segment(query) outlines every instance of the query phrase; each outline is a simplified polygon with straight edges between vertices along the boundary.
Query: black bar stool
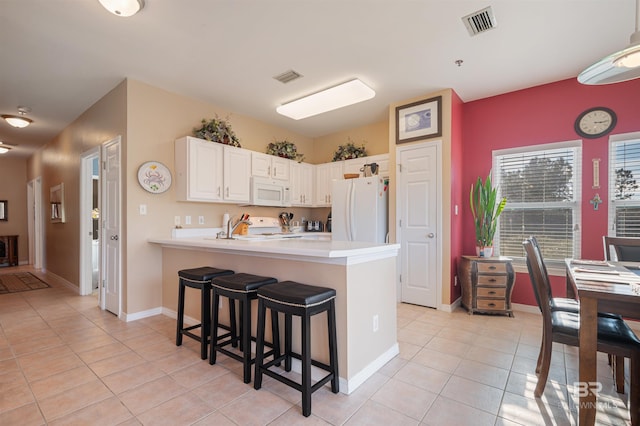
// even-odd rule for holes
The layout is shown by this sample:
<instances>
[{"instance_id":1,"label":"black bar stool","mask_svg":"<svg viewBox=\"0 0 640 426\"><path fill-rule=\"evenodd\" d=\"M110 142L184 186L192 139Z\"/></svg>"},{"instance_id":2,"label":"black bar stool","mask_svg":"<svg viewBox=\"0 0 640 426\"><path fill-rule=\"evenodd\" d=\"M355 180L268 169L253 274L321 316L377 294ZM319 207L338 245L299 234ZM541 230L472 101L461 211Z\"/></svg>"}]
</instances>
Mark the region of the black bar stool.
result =
<instances>
[{"instance_id":1,"label":"black bar stool","mask_svg":"<svg viewBox=\"0 0 640 426\"><path fill-rule=\"evenodd\" d=\"M213 302L212 311L211 344L209 360L209 364L215 364L217 351L243 363L243 378L245 383L249 383L251 379L251 365L256 361L251 356L251 301L257 299L257 289L277 283L277 279L244 273L218 277L212 280ZM234 333L218 336L218 312L220 295L228 298L230 308L235 305L235 300L239 301L240 315L240 349L243 355L241 356L224 348L230 344L235 347L239 336ZM272 322L272 330L275 344L270 345L276 349L267 355L279 353L277 316ZM228 340L222 340L228 336Z\"/></svg>"},{"instance_id":2,"label":"black bar stool","mask_svg":"<svg viewBox=\"0 0 640 426\"><path fill-rule=\"evenodd\" d=\"M254 386L257 391L261 386L263 373L297 390L302 392L302 413L307 418L311 413L311 394L331 380L331 391L336 394L339 390L339 382L337 348L335 309L336 290L328 288L313 286L290 281L285 281L258 289L258 321ZM264 333L266 309L271 309L271 317L277 316L277 312L283 312L285 316L285 344L284 353L268 363L264 363ZM330 364L327 365L311 358L311 345L310 336L311 316L327 311L328 321L329 353ZM269 368L280 363L284 358L286 371L291 371L291 357L300 359L302 364L302 384L297 383ZM292 315L301 316L301 333L302 337L301 354L294 353L291 348L292 328ZM311 380L311 365L313 365L330 373L312 385Z\"/></svg>"},{"instance_id":3,"label":"black bar stool","mask_svg":"<svg viewBox=\"0 0 640 426\"><path fill-rule=\"evenodd\" d=\"M177 319L176 346L182 346L182 336L185 335L201 342L201 359L207 359L207 347L210 331L211 322L210 318L211 306L211 283L212 279L219 276L230 275L234 273L232 270L227 270L210 267L200 267L198 268L186 269L178 271L179 281L179 289ZM201 323L188 327L184 328L184 310L185 288L187 287L198 289L201 293ZM201 328L200 337L190 331L197 328ZM233 316L234 321L231 327L229 327L230 331L235 334L235 316Z\"/></svg>"}]
</instances>

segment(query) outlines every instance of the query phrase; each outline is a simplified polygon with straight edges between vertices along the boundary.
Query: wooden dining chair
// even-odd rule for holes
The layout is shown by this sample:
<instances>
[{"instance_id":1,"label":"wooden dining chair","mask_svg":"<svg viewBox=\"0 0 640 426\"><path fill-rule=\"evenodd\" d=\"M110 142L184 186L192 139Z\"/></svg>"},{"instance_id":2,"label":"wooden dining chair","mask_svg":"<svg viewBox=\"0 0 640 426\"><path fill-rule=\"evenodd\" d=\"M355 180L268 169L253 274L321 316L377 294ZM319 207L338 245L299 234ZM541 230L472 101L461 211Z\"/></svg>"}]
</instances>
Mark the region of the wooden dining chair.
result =
<instances>
[{"instance_id":1,"label":"wooden dining chair","mask_svg":"<svg viewBox=\"0 0 640 426\"><path fill-rule=\"evenodd\" d=\"M604 260L621 261L640 262L640 238L626 237L615 237L603 236L604 254ZM615 252L615 258L611 255Z\"/></svg>"},{"instance_id":2,"label":"wooden dining chair","mask_svg":"<svg viewBox=\"0 0 640 426\"><path fill-rule=\"evenodd\" d=\"M548 279L542 258L531 240L527 239L522 243L525 249L528 268L532 283L543 318L543 333L540 353L537 364L539 368L538 382L534 394L537 398L542 395L547 381L552 353L552 344L555 342L578 347L579 343L580 317L578 313L562 311L552 311L549 296ZM639 375L640 361L640 341L630 328L622 319L598 316L597 351L630 358L631 362L630 383L630 408L632 424L638 424L638 410L640 406L640 379Z\"/></svg>"}]
</instances>

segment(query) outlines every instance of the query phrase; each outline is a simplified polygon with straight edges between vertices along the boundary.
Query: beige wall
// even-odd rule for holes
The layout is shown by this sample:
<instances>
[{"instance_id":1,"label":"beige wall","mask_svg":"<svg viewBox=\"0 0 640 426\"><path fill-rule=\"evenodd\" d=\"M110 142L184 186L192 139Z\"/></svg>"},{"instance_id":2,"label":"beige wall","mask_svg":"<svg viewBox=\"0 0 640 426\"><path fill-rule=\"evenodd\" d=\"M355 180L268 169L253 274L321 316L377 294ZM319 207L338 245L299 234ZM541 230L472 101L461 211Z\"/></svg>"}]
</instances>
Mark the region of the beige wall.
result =
<instances>
[{"instance_id":1,"label":"beige wall","mask_svg":"<svg viewBox=\"0 0 640 426\"><path fill-rule=\"evenodd\" d=\"M304 160L316 164L330 162L332 161L333 155L339 145L347 144L350 140L357 146L364 144L368 155L372 155L383 154L389 152L388 129L389 124L386 120L373 124L335 133L321 137L315 139L313 157Z\"/></svg>"},{"instance_id":2,"label":"beige wall","mask_svg":"<svg viewBox=\"0 0 640 426\"><path fill-rule=\"evenodd\" d=\"M18 235L18 252L19 262L24 263L28 262L28 235L27 212L27 186L26 159L14 159L0 158L0 194L0 200L7 200L8 204L8 221L0 221L0 235Z\"/></svg>"},{"instance_id":3,"label":"beige wall","mask_svg":"<svg viewBox=\"0 0 640 426\"><path fill-rule=\"evenodd\" d=\"M451 218L449 214L452 210L451 205L451 124L452 90L445 90L391 104L389 108L388 133L388 146L390 157L390 172L389 201L390 209L389 213L390 233L390 241L397 242L396 229L397 218L395 209L396 203L396 160L395 111L396 107L432 97L442 96L442 136L438 138L433 138L402 144L402 146L438 141L442 141L442 168L440 178L440 185L442 200L439 212L442 224L441 238L442 250L440 255L442 268L441 273L442 296L441 304L450 305L450 288L448 284L451 280Z\"/></svg>"},{"instance_id":4,"label":"beige wall","mask_svg":"<svg viewBox=\"0 0 640 426\"><path fill-rule=\"evenodd\" d=\"M118 135L123 135L123 145L126 146L126 85L121 83L86 111L49 143L28 160L27 167L28 181L41 175L42 179L45 260L44 264L45 268L76 286L79 286L79 229L80 158L82 153ZM49 219L49 200L50 188L63 182L66 223L52 223Z\"/></svg>"}]
</instances>

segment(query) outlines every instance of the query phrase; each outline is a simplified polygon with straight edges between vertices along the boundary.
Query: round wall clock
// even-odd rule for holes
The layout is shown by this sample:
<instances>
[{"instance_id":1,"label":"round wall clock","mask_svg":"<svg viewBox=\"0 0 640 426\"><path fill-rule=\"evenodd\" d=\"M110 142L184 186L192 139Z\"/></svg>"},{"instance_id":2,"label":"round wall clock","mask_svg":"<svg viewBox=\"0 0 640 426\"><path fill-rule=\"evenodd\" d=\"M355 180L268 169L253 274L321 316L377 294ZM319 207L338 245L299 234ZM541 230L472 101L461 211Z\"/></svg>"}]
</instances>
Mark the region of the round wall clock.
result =
<instances>
[{"instance_id":1,"label":"round wall clock","mask_svg":"<svg viewBox=\"0 0 640 426\"><path fill-rule=\"evenodd\" d=\"M575 122L575 130L577 134L585 138L589 138L594 139L603 136L612 131L616 124L617 118L614 111L605 107L594 107L582 112L577 118Z\"/></svg>"},{"instance_id":2,"label":"round wall clock","mask_svg":"<svg viewBox=\"0 0 640 426\"><path fill-rule=\"evenodd\" d=\"M165 165L159 162L150 161L142 164L138 170L138 180L141 186L147 191L153 193L162 193L166 191L170 188L172 181L171 173Z\"/></svg>"}]
</instances>

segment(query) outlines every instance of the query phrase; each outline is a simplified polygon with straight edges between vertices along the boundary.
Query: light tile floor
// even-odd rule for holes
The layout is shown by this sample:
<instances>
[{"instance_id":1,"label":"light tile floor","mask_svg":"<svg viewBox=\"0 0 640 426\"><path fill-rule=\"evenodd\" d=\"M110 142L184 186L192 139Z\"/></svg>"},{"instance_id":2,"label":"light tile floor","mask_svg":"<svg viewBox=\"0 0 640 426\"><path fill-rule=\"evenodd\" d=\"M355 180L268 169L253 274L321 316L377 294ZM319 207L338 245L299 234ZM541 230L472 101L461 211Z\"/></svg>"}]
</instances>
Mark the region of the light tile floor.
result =
<instances>
[{"instance_id":1,"label":"light tile floor","mask_svg":"<svg viewBox=\"0 0 640 426\"><path fill-rule=\"evenodd\" d=\"M95 296L80 297L56 281L55 277L36 272L51 284L52 288L20 293L0 295L0 425L117 425L236 425L406 425L576 425L576 400L572 383L577 379L577 351L573 348L555 345L550 376L543 399L535 399L532 394L537 380L534 372L541 334L541 317L518 311L514 317L469 315L462 309L450 314L408 304L399 304L397 318L400 353L350 395L333 394L326 387L313 394L311 418L301 416L300 394L267 376L260 392L242 382L240 363L222 356L214 367L199 359L199 344L186 337L182 347L175 347L175 320L161 315L127 323L97 308ZM603 389L599 399L597 424L624 425L629 423L626 396L615 393L606 356L599 357L598 373ZM31 270L26 267L1 269L0 273L18 269Z\"/></svg>"}]
</instances>

